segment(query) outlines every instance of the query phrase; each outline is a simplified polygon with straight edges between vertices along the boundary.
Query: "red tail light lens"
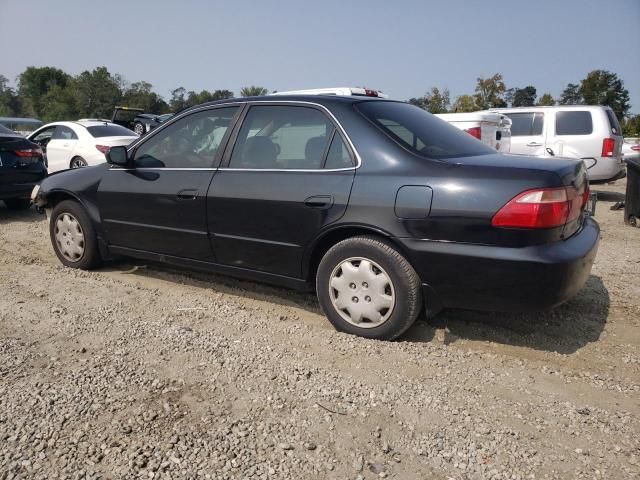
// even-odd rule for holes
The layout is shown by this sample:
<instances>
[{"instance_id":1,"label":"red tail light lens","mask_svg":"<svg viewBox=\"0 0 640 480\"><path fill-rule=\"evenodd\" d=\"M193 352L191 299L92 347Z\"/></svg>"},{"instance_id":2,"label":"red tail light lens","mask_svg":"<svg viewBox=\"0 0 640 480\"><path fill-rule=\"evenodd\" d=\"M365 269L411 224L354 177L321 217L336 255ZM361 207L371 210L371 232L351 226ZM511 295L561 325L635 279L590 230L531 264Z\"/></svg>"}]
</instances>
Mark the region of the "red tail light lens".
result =
<instances>
[{"instance_id":1,"label":"red tail light lens","mask_svg":"<svg viewBox=\"0 0 640 480\"><path fill-rule=\"evenodd\" d=\"M478 139L481 139L481 127L471 127L473 128L465 129L465 132Z\"/></svg>"},{"instance_id":2,"label":"red tail light lens","mask_svg":"<svg viewBox=\"0 0 640 480\"><path fill-rule=\"evenodd\" d=\"M640 145L632 145L631 148L631 150L638 152L640 152Z\"/></svg>"},{"instance_id":3,"label":"red tail light lens","mask_svg":"<svg viewBox=\"0 0 640 480\"><path fill-rule=\"evenodd\" d=\"M612 157L613 155L614 150L615 146L615 139L611 138L607 138L603 139L601 156L604 157Z\"/></svg>"},{"instance_id":4,"label":"red tail light lens","mask_svg":"<svg viewBox=\"0 0 640 480\"><path fill-rule=\"evenodd\" d=\"M100 145L96 145L97 150L98 150L103 153L105 153L109 151L110 150L110 146Z\"/></svg>"},{"instance_id":5,"label":"red tail light lens","mask_svg":"<svg viewBox=\"0 0 640 480\"><path fill-rule=\"evenodd\" d=\"M41 157L42 155L42 150L39 148L33 148L29 149L24 149L14 150L14 152L17 156L22 157Z\"/></svg>"},{"instance_id":6,"label":"red tail light lens","mask_svg":"<svg viewBox=\"0 0 640 480\"><path fill-rule=\"evenodd\" d=\"M583 184L579 191L572 187L528 190L518 195L501 208L492 219L492 225L496 227L511 228L526 228L537 229L558 227L578 218L587 202L589 195L588 185Z\"/></svg>"}]
</instances>

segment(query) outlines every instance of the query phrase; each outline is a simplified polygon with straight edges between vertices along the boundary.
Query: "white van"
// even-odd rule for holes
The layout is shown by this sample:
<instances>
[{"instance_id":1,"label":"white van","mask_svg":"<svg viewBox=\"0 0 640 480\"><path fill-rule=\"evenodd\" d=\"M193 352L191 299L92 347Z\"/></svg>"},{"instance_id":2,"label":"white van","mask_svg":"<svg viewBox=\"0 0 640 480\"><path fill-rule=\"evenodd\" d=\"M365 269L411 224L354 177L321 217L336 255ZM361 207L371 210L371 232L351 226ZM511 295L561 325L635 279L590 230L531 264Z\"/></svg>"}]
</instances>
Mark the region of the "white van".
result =
<instances>
[{"instance_id":1,"label":"white van","mask_svg":"<svg viewBox=\"0 0 640 480\"><path fill-rule=\"evenodd\" d=\"M485 111L478 111L466 113L458 113L436 114L436 116L456 127L470 134L484 143L502 153L509 153L511 144L511 121L506 115L495 112Z\"/></svg>"},{"instance_id":2,"label":"white van","mask_svg":"<svg viewBox=\"0 0 640 480\"><path fill-rule=\"evenodd\" d=\"M566 105L561 106L505 108L492 110L506 115L512 120L511 133L511 153L550 157L557 156L583 159L588 170L590 180L611 180L623 177L625 172L621 151L623 140L621 129L614 113L608 106Z\"/></svg>"}]
</instances>

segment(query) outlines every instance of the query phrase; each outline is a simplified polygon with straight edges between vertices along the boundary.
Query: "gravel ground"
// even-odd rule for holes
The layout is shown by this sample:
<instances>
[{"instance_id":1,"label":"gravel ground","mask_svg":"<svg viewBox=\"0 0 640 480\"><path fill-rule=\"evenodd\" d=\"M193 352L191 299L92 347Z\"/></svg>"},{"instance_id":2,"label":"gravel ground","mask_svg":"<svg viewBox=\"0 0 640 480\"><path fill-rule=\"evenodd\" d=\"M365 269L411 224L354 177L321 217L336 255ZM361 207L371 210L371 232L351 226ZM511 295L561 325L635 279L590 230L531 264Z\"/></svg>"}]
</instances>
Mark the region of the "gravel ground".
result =
<instances>
[{"instance_id":1,"label":"gravel ground","mask_svg":"<svg viewBox=\"0 0 640 480\"><path fill-rule=\"evenodd\" d=\"M0 479L26 478L369 479L499 479L640 478L640 230L623 226L621 211L610 211L611 201L600 202L596 216L602 227L601 249L587 285L575 298L554 311L532 315L445 311L432 325L420 320L399 342L370 341L335 332L320 313L314 296L218 276L192 273L137 261L115 263L92 273L62 268L50 248L45 219L34 212L12 212L0 207ZM609 201L624 189L624 181L597 187Z\"/></svg>"}]
</instances>

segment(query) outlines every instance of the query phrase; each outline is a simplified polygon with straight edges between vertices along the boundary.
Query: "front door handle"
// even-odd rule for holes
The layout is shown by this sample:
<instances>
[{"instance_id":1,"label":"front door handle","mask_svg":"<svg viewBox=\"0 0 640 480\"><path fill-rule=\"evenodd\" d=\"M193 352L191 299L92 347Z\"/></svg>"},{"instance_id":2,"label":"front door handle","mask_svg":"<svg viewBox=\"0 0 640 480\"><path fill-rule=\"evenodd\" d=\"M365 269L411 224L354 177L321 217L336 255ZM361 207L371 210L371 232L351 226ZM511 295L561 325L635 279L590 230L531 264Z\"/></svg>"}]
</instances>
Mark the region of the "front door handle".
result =
<instances>
[{"instance_id":1,"label":"front door handle","mask_svg":"<svg viewBox=\"0 0 640 480\"><path fill-rule=\"evenodd\" d=\"M321 195L317 196L308 197L304 202L305 206L312 208L319 209L329 209L333 205L334 201L332 196L326 195Z\"/></svg>"},{"instance_id":2,"label":"front door handle","mask_svg":"<svg viewBox=\"0 0 640 480\"><path fill-rule=\"evenodd\" d=\"M531 143L527 143L526 146L531 147L540 147L544 144L536 142L535 142L529 142Z\"/></svg>"},{"instance_id":3,"label":"front door handle","mask_svg":"<svg viewBox=\"0 0 640 480\"><path fill-rule=\"evenodd\" d=\"M198 190L196 189L184 189L180 191L179 191L176 196L178 200L196 200L198 195Z\"/></svg>"}]
</instances>

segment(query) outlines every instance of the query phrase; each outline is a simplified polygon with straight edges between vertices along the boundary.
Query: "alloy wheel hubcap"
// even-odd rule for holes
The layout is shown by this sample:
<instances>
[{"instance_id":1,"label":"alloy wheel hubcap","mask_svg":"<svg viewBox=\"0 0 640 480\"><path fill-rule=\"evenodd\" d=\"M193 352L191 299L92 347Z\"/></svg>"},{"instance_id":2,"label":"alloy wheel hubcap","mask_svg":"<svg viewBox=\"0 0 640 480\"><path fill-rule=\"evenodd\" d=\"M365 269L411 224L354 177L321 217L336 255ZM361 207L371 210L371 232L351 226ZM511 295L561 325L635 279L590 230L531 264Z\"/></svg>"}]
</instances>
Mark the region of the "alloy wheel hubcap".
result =
<instances>
[{"instance_id":1,"label":"alloy wheel hubcap","mask_svg":"<svg viewBox=\"0 0 640 480\"><path fill-rule=\"evenodd\" d=\"M354 257L345 260L338 264L331 274L329 285L330 298L334 307L344 320L360 328L373 328L379 326L388 320L392 313L395 305L395 293L393 284L389 276L383 268L371 260L360 257Z\"/></svg>"},{"instance_id":2,"label":"alloy wheel hubcap","mask_svg":"<svg viewBox=\"0 0 640 480\"><path fill-rule=\"evenodd\" d=\"M72 168L81 168L87 166L86 162L80 159L76 159L72 161L71 169Z\"/></svg>"},{"instance_id":3,"label":"alloy wheel hubcap","mask_svg":"<svg viewBox=\"0 0 640 480\"><path fill-rule=\"evenodd\" d=\"M71 213L66 212L60 214L55 221L55 230L54 235L58 249L65 259L71 262L78 262L83 256L85 248L85 240L83 231L77 219Z\"/></svg>"}]
</instances>

